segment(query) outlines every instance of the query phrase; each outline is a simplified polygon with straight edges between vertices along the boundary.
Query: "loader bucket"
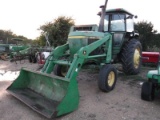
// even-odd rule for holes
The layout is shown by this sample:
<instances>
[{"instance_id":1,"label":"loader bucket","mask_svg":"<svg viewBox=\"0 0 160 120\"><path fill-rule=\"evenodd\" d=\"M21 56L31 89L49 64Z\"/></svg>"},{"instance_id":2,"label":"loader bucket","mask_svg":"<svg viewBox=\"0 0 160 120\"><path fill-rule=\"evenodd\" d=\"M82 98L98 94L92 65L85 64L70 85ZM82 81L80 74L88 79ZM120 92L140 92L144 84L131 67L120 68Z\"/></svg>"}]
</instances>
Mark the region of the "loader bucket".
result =
<instances>
[{"instance_id":1,"label":"loader bucket","mask_svg":"<svg viewBox=\"0 0 160 120\"><path fill-rule=\"evenodd\" d=\"M8 92L18 99L23 102L34 110L43 115L49 118L60 116L68 113L73 111L73 110L77 109L79 101L79 94L78 90L77 81L72 79L70 80L66 78L51 75L33 71L28 70L23 68L23 70L22 68L20 74L18 77L7 89Z\"/></svg>"}]
</instances>

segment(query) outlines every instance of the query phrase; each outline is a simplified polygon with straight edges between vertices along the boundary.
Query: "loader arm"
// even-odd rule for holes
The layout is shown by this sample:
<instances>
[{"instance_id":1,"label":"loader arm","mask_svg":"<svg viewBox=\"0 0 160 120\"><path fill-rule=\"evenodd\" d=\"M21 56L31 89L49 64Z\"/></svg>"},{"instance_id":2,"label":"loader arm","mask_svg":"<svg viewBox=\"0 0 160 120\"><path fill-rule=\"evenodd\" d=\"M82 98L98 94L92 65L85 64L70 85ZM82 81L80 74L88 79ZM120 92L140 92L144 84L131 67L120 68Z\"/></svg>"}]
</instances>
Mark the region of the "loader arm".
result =
<instances>
[{"instance_id":1,"label":"loader arm","mask_svg":"<svg viewBox=\"0 0 160 120\"><path fill-rule=\"evenodd\" d=\"M69 49L69 44L67 43L63 45L56 48L52 51L50 55L46 61L46 62L41 72L46 73L51 73L55 64L54 65L53 61L58 59L59 57L63 56L65 51Z\"/></svg>"},{"instance_id":2,"label":"loader arm","mask_svg":"<svg viewBox=\"0 0 160 120\"><path fill-rule=\"evenodd\" d=\"M73 62L72 63L65 78L65 79L69 80L69 84L66 95L65 96L59 105L56 110L57 110L57 116L60 116L68 112L68 111L72 111L78 107L79 99L78 85L77 84L76 78L80 69L83 64L85 60L86 59L88 58L90 53L100 46L104 44L107 46L106 55L107 58L108 56L108 60L104 63L110 63L111 61L111 56L112 36L109 34L108 33L105 37L91 44L81 48L74 56ZM70 99L74 96L74 100ZM68 110L69 107L72 110ZM103 57L105 56L103 55L102 55Z\"/></svg>"},{"instance_id":3,"label":"loader arm","mask_svg":"<svg viewBox=\"0 0 160 120\"><path fill-rule=\"evenodd\" d=\"M112 36L110 34L106 34L105 37L84 47L83 47L77 52L78 53L74 55L74 58L72 63L66 76L66 78L73 79L71 78L76 78L76 75L77 77L79 71L85 60L86 59L90 57L89 54L100 46L104 44L105 44L106 52L105 54L99 55L98 54L99 58L100 56L102 57L106 56L106 62L104 63L110 63L112 58ZM96 57L96 55L95 55L93 56L92 57L92 58Z\"/></svg>"}]
</instances>

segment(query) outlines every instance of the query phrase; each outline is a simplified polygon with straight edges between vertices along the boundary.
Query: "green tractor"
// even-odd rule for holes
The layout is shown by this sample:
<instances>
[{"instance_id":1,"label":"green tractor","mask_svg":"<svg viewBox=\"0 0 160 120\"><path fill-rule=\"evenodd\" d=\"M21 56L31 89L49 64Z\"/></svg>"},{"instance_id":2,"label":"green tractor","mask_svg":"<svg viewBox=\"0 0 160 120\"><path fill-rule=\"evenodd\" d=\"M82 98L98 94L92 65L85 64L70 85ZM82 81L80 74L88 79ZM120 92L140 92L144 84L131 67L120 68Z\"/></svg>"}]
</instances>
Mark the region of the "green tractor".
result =
<instances>
[{"instance_id":1,"label":"green tractor","mask_svg":"<svg viewBox=\"0 0 160 120\"><path fill-rule=\"evenodd\" d=\"M153 101L156 94L157 93L159 93L160 87L160 52L159 54L159 59L158 63L157 70L150 70L147 75L148 79L148 81L144 82L142 86L141 93L141 99L144 100L149 101Z\"/></svg>"},{"instance_id":2,"label":"green tractor","mask_svg":"<svg viewBox=\"0 0 160 120\"><path fill-rule=\"evenodd\" d=\"M15 57L17 59L16 57L18 56L22 56L22 55L26 54L29 48L29 46L25 45L23 45L19 44L23 42L23 39L17 38L12 38L11 40L15 43L17 44L11 45L10 46L10 51L11 51L10 55L11 61L14 61Z\"/></svg>"},{"instance_id":3,"label":"green tractor","mask_svg":"<svg viewBox=\"0 0 160 120\"><path fill-rule=\"evenodd\" d=\"M79 94L77 82L76 78L82 66L89 64L97 64L100 68L98 84L99 88L104 92L108 92L114 89L116 83L117 77L117 71L113 64L118 63L122 63L123 67L123 71L127 74L137 74L140 72L141 60L141 45L138 39L139 34L134 30L133 14L123 9L117 9L105 10L106 8L107 0L106 0L105 5L101 6L102 10L99 14L101 18L99 27L95 25L88 25L76 26L72 27L71 31L68 36L68 40L66 44L59 46L52 51L45 64L41 72L37 72L29 70L23 68L20 73L19 77L7 88L7 91L30 107L34 110L43 115L49 118L60 116L71 112L78 108L79 100ZM54 70L55 75L51 74Z\"/></svg>"}]
</instances>

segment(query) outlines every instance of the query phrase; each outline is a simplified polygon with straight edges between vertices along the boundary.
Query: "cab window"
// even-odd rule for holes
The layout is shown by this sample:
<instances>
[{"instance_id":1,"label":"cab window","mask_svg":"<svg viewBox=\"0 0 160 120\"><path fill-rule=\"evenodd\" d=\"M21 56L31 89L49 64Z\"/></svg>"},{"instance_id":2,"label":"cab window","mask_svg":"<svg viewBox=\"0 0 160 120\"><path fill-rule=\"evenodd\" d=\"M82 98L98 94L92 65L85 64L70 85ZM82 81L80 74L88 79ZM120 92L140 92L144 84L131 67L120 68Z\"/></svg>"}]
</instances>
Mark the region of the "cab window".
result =
<instances>
[{"instance_id":1,"label":"cab window","mask_svg":"<svg viewBox=\"0 0 160 120\"><path fill-rule=\"evenodd\" d=\"M115 14L111 16L110 29L110 31L125 31L125 18L124 20L125 16L124 14Z\"/></svg>"}]
</instances>

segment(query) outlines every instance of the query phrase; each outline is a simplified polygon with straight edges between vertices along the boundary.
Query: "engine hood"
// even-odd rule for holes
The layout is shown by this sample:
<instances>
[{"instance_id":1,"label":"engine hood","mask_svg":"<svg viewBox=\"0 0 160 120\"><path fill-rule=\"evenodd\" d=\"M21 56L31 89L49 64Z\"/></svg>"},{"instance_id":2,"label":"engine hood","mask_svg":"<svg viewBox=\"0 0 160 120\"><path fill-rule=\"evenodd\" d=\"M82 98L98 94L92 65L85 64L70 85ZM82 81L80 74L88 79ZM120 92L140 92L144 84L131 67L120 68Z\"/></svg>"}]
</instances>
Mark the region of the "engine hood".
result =
<instances>
[{"instance_id":1,"label":"engine hood","mask_svg":"<svg viewBox=\"0 0 160 120\"><path fill-rule=\"evenodd\" d=\"M68 37L69 39L72 38L88 38L93 37L99 39L103 38L105 35L105 33L94 31L73 31L75 32L70 32Z\"/></svg>"}]
</instances>

